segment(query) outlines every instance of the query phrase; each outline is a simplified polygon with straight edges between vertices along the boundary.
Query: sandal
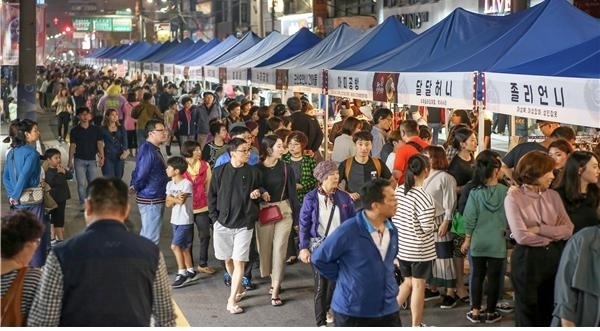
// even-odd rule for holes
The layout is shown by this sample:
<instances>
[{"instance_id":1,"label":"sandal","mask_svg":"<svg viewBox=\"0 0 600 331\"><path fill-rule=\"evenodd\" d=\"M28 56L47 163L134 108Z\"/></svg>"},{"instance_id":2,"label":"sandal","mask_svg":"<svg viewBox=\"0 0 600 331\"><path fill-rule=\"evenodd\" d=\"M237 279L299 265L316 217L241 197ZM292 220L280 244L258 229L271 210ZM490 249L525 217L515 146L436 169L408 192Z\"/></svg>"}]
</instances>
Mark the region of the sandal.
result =
<instances>
[{"instance_id":1,"label":"sandal","mask_svg":"<svg viewBox=\"0 0 600 331\"><path fill-rule=\"evenodd\" d=\"M245 290L244 292L238 293L235 295L235 302L239 302L240 301L245 297L246 297L247 293Z\"/></svg>"},{"instance_id":2,"label":"sandal","mask_svg":"<svg viewBox=\"0 0 600 331\"><path fill-rule=\"evenodd\" d=\"M227 311L231 314L239 314L244 312L244 311L240 306L236 305L227 305Z\"/></svg>"},{"instance_id":3,"label":"sandal","mask_svg":"<svg viewBox=\"0 0 600 331\"><path fill-rule=\"evenodd\" d=\"M283 301L278 297L276 298L271 298L271 305L275 307L283 305Z\"/></svg>"},{"instance_id":4,"label":"sandal","mask_svg":"<svg viewBox=\"0 0 600 331\"><path fill-rule=\"evenodd\" d=\"M298 262L298 258L296 256L292 256L290 257L286 260L286 264L288 265L292 265Z\"/></svg>"}]
</instances>

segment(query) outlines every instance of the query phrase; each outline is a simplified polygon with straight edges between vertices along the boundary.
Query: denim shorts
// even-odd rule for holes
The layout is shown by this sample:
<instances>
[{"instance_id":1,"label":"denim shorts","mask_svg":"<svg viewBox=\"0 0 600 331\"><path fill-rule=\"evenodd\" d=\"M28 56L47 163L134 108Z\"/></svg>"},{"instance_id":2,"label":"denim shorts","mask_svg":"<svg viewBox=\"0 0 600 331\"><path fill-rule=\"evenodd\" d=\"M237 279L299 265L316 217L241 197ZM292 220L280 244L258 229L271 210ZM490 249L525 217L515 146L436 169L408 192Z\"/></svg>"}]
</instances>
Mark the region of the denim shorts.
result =
<instances>
[{"instance_id":1,"label":"denim shorts","mask_svg":"<svg viewBox=\"0 0 600 331\"><path fill-rule=\"evenodd\" d=\"M172 224L173 238L171 244L178 247L186 249L191 247L192 242L193 238L193 224L182 225L178 225Z\"/></svg>"}]
</instances>

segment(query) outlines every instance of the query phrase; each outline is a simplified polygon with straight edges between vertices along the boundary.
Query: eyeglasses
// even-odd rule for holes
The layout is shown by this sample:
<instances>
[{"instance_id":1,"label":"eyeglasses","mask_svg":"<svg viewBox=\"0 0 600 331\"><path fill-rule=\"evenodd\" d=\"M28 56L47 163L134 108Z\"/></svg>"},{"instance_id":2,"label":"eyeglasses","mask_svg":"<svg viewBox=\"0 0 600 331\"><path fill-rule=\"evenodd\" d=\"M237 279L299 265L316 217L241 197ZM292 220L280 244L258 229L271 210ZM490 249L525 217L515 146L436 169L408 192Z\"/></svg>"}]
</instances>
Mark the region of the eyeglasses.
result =
<instances>
[{"instance_id":1,"label":"eyeglasses","mask_svg":"<svg viewBox=\"0 0 600 331\"><path fill-rule=\"evenodd\" d=\"M250 153L250 149L245 149L243 150L234 150L237 152L243 153L245 154Z\"/></svg>"}]
</instances>

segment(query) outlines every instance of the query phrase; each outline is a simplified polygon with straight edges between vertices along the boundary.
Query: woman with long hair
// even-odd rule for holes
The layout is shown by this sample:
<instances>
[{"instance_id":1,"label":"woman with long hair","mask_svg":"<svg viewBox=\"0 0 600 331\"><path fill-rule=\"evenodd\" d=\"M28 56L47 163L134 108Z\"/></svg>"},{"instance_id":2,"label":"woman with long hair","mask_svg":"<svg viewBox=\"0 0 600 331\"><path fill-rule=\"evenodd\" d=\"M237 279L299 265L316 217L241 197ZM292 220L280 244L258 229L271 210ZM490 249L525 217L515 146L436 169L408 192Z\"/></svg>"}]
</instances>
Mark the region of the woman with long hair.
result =
<instances>
[{"instance_id":1,"label":"woman with long hair","mask_svg":"<svg viewBox=\"0 0 600 331\"><path fill-rule=\"evenodd\" d=\"M101 131L104 144L104 163L101 168L103 176L122 178L124 173L124 160L129 156L129 152L127 140L127 134L125 130L120 124L117 110L112 108L105 111L102 123Z\"/></svg>"},{"instance_id":2,"label":"woman with long hair","mask_svg":"<svg viewBox=\"0 0 600 331\"><path fill-rule=\"evenodd\" d=\"M558 182L555 189L559 194L569 216L574 225L573 234L586 227L600 224L600 189L597 184L600 177L600 170L599 165L600 157L593 153L588 151L575 151L570 155L566 161L564 169Z\"/></svg>"},{"instance_id":3,"label":"woman with long hair","mask_svg":"<svg viewBox=\"0 0 600 331\"><path fill-rule=\"evenodd\" d=\"M348 219L355 216L354 206L349 194L338 189L339 179L338 166L332 161L322 161L313 170L314 177L319 182L318 187L307 193L302 204L299 221L299 245L300 249L299 258L303 263L310 263L311 249L311 241L324 238L335 231L339 225ZM335 282L329 280L320 274L313 267L314 281L314 297L316 325L323 326L333 322L333 314L329 311L331 303Z\"/></svg>"},{"instance_id":4,"label":"woman with long hair","mask_svg":"<svg viewBox=\"0 0 600 331\"><path fill-rule=\"evenodd\" d=\"M508 188L498 182L502 175L501 168L501 159L499 153L489 150L484 150L477 156L472 182L473 187L469 193L467 203L463 214L465 231L465 240L461 247L461 251L465 255L469 250L472 257L470 291L472 299L471 310L467 314L467 319L473 323L494 323L500 320L501 316L496 310L496 305L500 296L500 284L503 280L504 271L503 264L507 254L506 241L504 236L507 222L504 207L504 201ZM487 309L486 314L482 316L481 307L484 279L487 279L486 291L487 297Z\"/></svg>"},{"instance_id":5,"label":"woman with long hair","mask_svg":"<svg viewBox=\"0 0 600 331\"><path fill-rule=\"evenodd\" d=\"M64 141L68 133L70 119L73 112L73 105L67 88L61 88L58 93L54 98L51 104L51 107L54 108L58 121L58 138L59 142Z\"/></svg>"},{"instance_id":6,"label":"woman with long hair","mask_svg":"<svg viewBox=\"0 0 600 331\"><path fill-rule=\"evenodd\" d=\"M404 184L397 187L395 191L396 199L398 203L396 213L392 219L398 230L398 252L397 261L401 274L404 279L400 287L397 299L401 307L410 295L410 307L413 327L426 326L423 322L425 283L431 276L432 270L432 262L436 257L434 234L435 228L434 220L435 216L435 204L432 196L423 189L423 183L430 173L430 162L428 158L420 153L409 158L406 171Z\"/></svg>"},{"instance_id":7,"label":"woman with long hair","mask_svg":"<svg viewBox=\"0 0 600 331\"><path fill-rule=\"evenodd\" d=\"M553 183L554 185L559 179L561 173L565 166L568 157L574 150L570 143L563 139L557 139L550 144L548 150L548 154L554 159L556 163L553 172L555 179Z\"/></svg>"},{"instance_id":8,"label":"woman with long hair","mask_svg":"<svg viewBox=\"0 0 600 331\"><path fill-rule=\"evenodd\" d=\"M475 133L470 128L460 128L454 131L453 146L459 152L453 158L449 165L448 172L456 179L457 185L457 199L458 203L457 208L458 213L462 214L468 195L463 189L468 182L472 179L475 162L474 154L477 150L477 138ZM469 303L469 298L467 289L464 284L464 258L466 255L462 253L461 248L464 241L464 236L458 235L454 235L454 261L457 274L457 294L461 301L465 303ZM462 205L461 201L465 202Z\"/></svg>"},{"instance_id":9,"label":"woman with long hair","mask_svg":"<svg viewBox=\"0 0 600 331\"><path fill-rule=\"evenodd\" d=\"M45 263L50 242L50 225L44 214L44 209L43 200L36 203L31 203L27 204L20 200L24 189L38 187L40 184L41 164L40 155L34 147L40 136L38 125L35 121L26 119L12 121L9 130L9 135L11 139L10 150L7 154L2 180L8 197L11 209L25 210L33 213L44 230L40 244L37 248L31 261L30 265L36 267L42 267Z\"/></svg>"},{"instance_id":10,"label":"woman with long hair","mask_svg":"<svg viewBox=\"0 0 600 331\"><path fill-rule=\"evenodd\" d=\"M549 188L554 177L553 172L555 162L548 154L541 151L532 151L525 154L516 165L514 178L520 186L508 192L504 204L507 220L511 231L511 235L516 242L511 257L511 278L514 290L515 306L515 326L545 327L551 324L554 299L554 288L555 278L565 241L571 237L574 226L564 207L559 194L555 191Z\"/></svg>"},{"instance_id":11,"label":"woman with long hair","mask_svg":"<svg viewBox=\"0 0 600 331\"><path fill-rule=\"evenodd\" d=\"M130 89L127 95L127 101L123 108L123 127L125 128L127 135L128 147L131 156L135 157L137 147L136 126L136 120L131 115L133 108L139 104L139 102L136 98L136 94L134 90Z\"/></svg>"},{"instance_id":12,"label":"woman with long hair","mask_svg":"<svg viewBox=\"0 0 600 331\"><path fill-rule=\"evenodd\" d=\"M293 223L297 223L300 207L296 189L296 180L294 172L286 163L280 160L285 150L282 139L275 135L268 135L263 138L260 147L260 161L258 168L262 174L263 182L263 187L266 192L262 195L264 202L261 209L274 205L278 207L283 217L278 221L264 224L259 221L256 225L257 248L259 253L261 277L271 276L271 305L280 307L283 303L280 297L281 286L284 276L284 271L288 240Z\"/></svg>"},{"instance_id":13,"label":"woman with long hair","mask_svg":"<svg viewBox=\"0 0 600 331\"><path fill-rule=\"evenodd\" d=\"M431 171L429 175L425 180L423 184L423 189L433 197L435 205L435 215L434 222L437 229L434 233L436 252L437 256L432 267L432 277L429 282L429 289L431 293L437 293L437 287L444 287L446 291L446 295L442 295L442 303L440 307L443 309L453 308L457 302L456 293L456 270L453 261L453 237L450 231L450 227L452 222L452 218L456 205L456 179L446 171L448 167L448 163L444 149L440 146L430 145L423 150L423 154L429 158L431 163Z\"/></svg>"}]
</instances>

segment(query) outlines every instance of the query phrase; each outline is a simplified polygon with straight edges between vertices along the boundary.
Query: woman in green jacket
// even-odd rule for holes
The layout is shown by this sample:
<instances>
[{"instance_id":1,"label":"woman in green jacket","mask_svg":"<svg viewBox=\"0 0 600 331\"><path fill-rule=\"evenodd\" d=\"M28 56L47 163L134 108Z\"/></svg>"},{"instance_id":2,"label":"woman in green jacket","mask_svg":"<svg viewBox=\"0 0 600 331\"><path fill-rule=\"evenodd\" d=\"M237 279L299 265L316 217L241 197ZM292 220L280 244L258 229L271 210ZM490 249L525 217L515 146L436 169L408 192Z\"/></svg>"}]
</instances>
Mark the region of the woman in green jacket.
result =
<instances>
[{"instance_id":1,"label":"woman in green jacket","mask_svg":"<svg viewBox=\"0 0 600 331\"><path fill-rule=\"evenodd\" d=\"M500 320L501 316L496 310L496 306L499 296L500 283L503 279L502 266L507 254L506 243L504 235L507 223L504 207L504 200L509 189L498 182L501 175L501 159L498 153L489 150L485 150L477 156L473 179L474 188L470 191L466 206L463 214L466 237L461 249L464 254L469 250L472 257L470 292L472 297L471 310L467 314L467 319L474 323L494 323ZM481 308L483 284L487 276L487 283L486 289L487 297L487 314L481 313Z\"/></svg>"}]
</instances>

